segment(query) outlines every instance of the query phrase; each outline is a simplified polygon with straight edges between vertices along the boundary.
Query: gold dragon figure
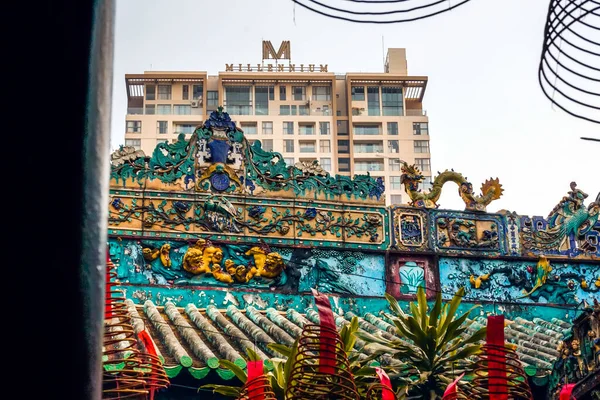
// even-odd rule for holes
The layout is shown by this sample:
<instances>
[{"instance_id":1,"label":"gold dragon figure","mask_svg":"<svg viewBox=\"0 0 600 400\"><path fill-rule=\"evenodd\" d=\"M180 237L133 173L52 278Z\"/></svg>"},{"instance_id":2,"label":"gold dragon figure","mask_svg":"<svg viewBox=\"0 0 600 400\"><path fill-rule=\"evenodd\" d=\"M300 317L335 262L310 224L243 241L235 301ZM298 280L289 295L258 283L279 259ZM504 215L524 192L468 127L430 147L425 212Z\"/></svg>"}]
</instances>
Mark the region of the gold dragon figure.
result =
<instances>
[{"instance_id":1,"label":"gold dragon figure","mask_svg":"<svg viewBox=\"0 0 600 400\"><path fill-rule=\"evenodd\" d=\"M503 190L498 178L494 179L490 178L483 183L481 189L482 196L475 195L472 184L461 174L452 170L447 170L438 174L433 181L431 190L424 192L419 189L419 183L423 182L424 177L418 167L414 165L408 165L405 161L401 161L402 165L401 169L402 173L401 178L401 182L411 199L410 205L415 207L430 208L439 208L437 202L442 192L442 188L445 183L450 181L456 183L459 187L459 194L466 206L466 211L486 211L486 206L493 201L501 197Z\"/></svg>"}]
</instances>

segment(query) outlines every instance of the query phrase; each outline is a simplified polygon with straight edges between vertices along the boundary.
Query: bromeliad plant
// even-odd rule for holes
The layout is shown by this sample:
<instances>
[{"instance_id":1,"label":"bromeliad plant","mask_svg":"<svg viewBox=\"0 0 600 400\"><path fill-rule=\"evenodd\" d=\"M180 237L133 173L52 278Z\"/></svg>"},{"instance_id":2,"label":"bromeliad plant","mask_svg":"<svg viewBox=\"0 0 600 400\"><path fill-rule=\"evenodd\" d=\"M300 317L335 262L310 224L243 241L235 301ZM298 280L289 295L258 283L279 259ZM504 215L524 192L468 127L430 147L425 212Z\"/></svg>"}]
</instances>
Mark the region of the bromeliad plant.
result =
<instances>
[{"instance_id":1,"label":"bromeliad plant","mask_svg":"<svg viewBox=\"0 0 600 400\"><path fill-rule=\"evenodd\" d=\"M380 335L376 335L365 332L356 332L356 336L367 342L367 346L372 348L379 354L389 354L395 359L412 366L413 370L409 373L412 383L398 389L399 394L408 394L411 398L430 399L440 398L453 377L464 372L468 375L472 370L473 362L471 358L482 350L480 343L486 336L486 327L481 328L474 333L470 333L466 324L468 316L477 306L473 307L458 317L457 312L465 292L464 288L460 288L449 303L444 303L439 292L432 307L428 305L424 288L419 287L417 291L417 303L411 302L409 306L411 312L404 312L396 300L391 295L385 294L393 315L389 316L396 328L396 335L404 340L389 340ZM400 371L400 375L408 373Z\"/></svg>"}]
</instances>

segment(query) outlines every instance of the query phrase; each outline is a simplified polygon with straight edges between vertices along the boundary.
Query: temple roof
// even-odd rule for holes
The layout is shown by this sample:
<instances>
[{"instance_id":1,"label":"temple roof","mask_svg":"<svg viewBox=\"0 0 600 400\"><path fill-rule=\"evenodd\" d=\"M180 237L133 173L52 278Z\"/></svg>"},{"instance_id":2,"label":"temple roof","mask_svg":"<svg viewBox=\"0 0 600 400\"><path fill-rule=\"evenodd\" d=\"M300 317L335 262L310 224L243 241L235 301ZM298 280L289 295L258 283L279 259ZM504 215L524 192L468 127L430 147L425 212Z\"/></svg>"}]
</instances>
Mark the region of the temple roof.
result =
<instances>
[{"instance_id":1,"label":"temple roof","mask_svg":"<svg viewBox=\"0 0 600 400\"><path fill-rule=\"evenodd\" d=\"M249 305L244 311L231 304L223 309L213 305L199 310L192 303L181 309L169 301L163 306L156 306L150 299L140 306L128 298L126 302L136 333L145 329L150 335L159 350L169 377L175 377L184 367L195 377L201 379L213 370L226 380L234 377L230 371L219 368L218 359L228 359L245 369L245 348L251 347L265 360L284 357L268 348L265 344L274 343L290 345L299 337L305 324L318 323L318 312L310 307L303 314L291 308L284 312L271 308L259 310ZM517 318L506 322L505 339L516 346L516 351L528 374L543 380L551 373L552 365L559 354L556 348L572 324L554 318L550 321L537 318L530 320ZM384 315L366 314L358 315L360 329L373 334L379 332L389 339L402 339L395 335L395 328ZM354 313L346 312L344 316L335 314L338 329L349 323ZM468 329L474 331L486 323L485 316L468 321ZM357 349L365 344L358 340ZM366 358L370 351L363 349Z\"/></svg>"}]
</instances>

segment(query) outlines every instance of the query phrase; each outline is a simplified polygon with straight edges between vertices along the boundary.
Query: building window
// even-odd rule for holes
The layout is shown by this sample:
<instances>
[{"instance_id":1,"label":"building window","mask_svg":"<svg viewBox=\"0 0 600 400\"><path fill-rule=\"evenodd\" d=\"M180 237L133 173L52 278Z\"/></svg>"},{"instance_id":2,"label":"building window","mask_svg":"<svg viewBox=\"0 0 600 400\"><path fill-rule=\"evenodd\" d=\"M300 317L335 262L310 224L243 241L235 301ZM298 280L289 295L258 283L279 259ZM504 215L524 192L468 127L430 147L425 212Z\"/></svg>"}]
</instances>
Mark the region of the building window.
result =
<instances>
[{"instance_id":1,"label":"building window","mask_svg":"<svg viewBox=\"0 0 600 400\"><path fill-rule=\"evenodd\" d=\"M413 134L416 135L428 135L428 123L426 122L413 122Z\"/></svg>"},{"instance_id":2,"label":"building window","mask_svg":"<svg viewBox=\"0 0 600 400\"><path fill-rule=\"evenodd\" d=\"M293 158L284 158L284 161L285 163L288 167L293 166L294 166L295 162L295 159Z\"/></svg>"},{"instance_id":3,"label":"building window","mask_svg":"<svg viewBox=\"0 0 600 400\"><path fill-rule=\"evenodd\" d=\"M146 109L145 114L148 115L152 115L156 114L156 109L155 105L146 105Z\"/></svg>"},{"instance_id":4,"label":"building window","mask_svg":"<svg viewBox=\"0 0 600 400\"><path fill-rule=\"evenodd\" d=\"M399 153L399 141L397 140L388 140L388 149L390 153Z\"/></svg>"},{"instance_id":5,"label":"building window","mask_svg":"<svg viewBox=\"0 0 600 400\"><path fill-rule=\"evenodd\" d=\"M195 129L195 125L191 124L180 124L174 126L174 133L177 134L181 133L186 134L191 134L193 133Z\"/></svg>"},{"instance_id":6,"label":"building window","mask_svg":"<svg viewBox=\"0 0 600 400\"><path fill-rule=\"evenodd\" d=\"M300 141L299 144L299 149L301 153L312 153L316 152L315 143L315 141Z\"/></svg>"},{"instance_id":7,"label":"building window","mask_svg":"<svg viewBox=\"0 0 600 400\"><path fill-rule=\"evenodd\" d=\"M393 193L390 197L391 206L392 205L402 204L402 196L400 195L395 195Z\"/></svg>"},{"instance_id":8,"label":"building window","mask_svg":"<svg viewBox=\"0 0 600 400\"><path fill-rule=\"evenodd\" d=\"M328 153L331 152L330 140L320 140L320 152L324 153Z\"/></svg>"},{"instance_id":9,"label":"building window","mask_svg":"<svg viewBox=\"0 0 600 400\"><path fill-rule=\"evenodd\" d=\"M396 122L388 122L387 125L387 131L388 135L398 135L398 123Z\"/></svg>"},{"instance_id":10,"label":"building window","mask_svg":"<svg viewBox=\"0 0 600 400\"><path fill-rule=\"evenodd\" d=\"M371 143L355 143L353 146L353 151L356 153L382 153L383 151L383 146L381 142L373 142Z\"/></svg>"},{"instance_id":11,"label":"building window","mask_svg":"<svg viewBox=\"0 0 600 400\"><path fill-rule=\"evenodd\" d=\"M127 121L127 133L141 133L141 121Z\"/></svg>"},{"instance_id":12,"label":"building window","mask_svg":"<svg viewBox=\"0 0 600 400\"><path fill-rule=\"evenodd\" d=\"M349 152L349 140L338 140L337 149L338 147L338 153L341 154L348 154Z\"/></svg>"},{"instance_id":13,"label":"building window","mask_svg":"<svg viewBox=\"0 0 600 400\"><path fill-rule=\"evenodd\" d=\"M262 149L270 152L273 151L273 139L263 139L262 141L261 139Z\"/></svg>"},{"instance_id":14,"label":"building window","mask_svg":"<svg viewBox=\"0 0 600 400\"><path fill-rule=\"evenodd\" d=\"M401 177L399 176L390 176L390 189L393 190L399 190L402 188L401 183Z\"/></svg>"},{"instance_id":15,"label":"building window","mask_svg":"<svg viewBox=\"0 0 600 400\"><path fill-rule=\"evenodd\" d=\"M310 115L310 110L308 106L306 105L299 105L298 108L298 115ZM295 115L295 111L293 114ZM295 107L294 105L293 107Z\"/></svg>"},{"instance_id":16,"label":"building window","mask_svg":"<svg viewBox=\"0 0 600 400\"><path fill-rule=\"evenodd\" d=\"M128 147L133 147L137 150L140 150L141 148L141 140L139 139L125 139L125 146Z\"/></svg>"},{"instance_id":17,"label":"building window","mask_svg":"<svg viewBox=\"0 0 600 400\"><path fill-rule=\"evenodd\" d=\"M279 89L279 96L281 101L285 101L286 99L286 86L280 86Z\"/></svg>"},{"instance_id":18,"label":"building window","mask_svg":"<svg viewBox=\"0 0 600 400\"><path fill-rule=\"evenodd\" d=\"M330 123L328 122L319 122L320 134L323 135L329 135L330 133Z\"/></svg>"},{"instance_id":19,"label":"building window","mask_svg":"<svg viewBox=\"0 0 600 400\"><path fill-rule=\"evenodd\" d=\"M273 133L273 122L272 122L264 121L266 122L262 122L262 134L267 135L272 135Z\"/></svg>"},{"instance_id":20,"label":"building window","mask_svg":"<svg viewBox=\"0 0 600 400\"><path fill-rule=\"evenodd\" d=\"M430 159L428 158L416 158L415 160L415 164L419 169L422 172L426 172L430 171Z\"/></svg>"},{"instance_id":21,"label":"building window","mask_svg":"<svg viewBox=\"0 0 600 400\"><path fill-rule=\"evenodd\" d=\"M189 100L189 85L183 85L182 88L182 99L185 100Z\"/></svg>"},{"instance_id":22,"label":"building window","mask_svg":"<svg viewBox=\"0 0 600 400\"><path fill-rule=\"evenodd\" d=\"M337 121L337 134L343 136L347 136L349 131L348 126L348 121L343 120L341 121Z\"/></svg>"},{"instance_id":23,"label":"building window","mask_svg":"<svg viewBox=\"0 0 600 400\"><path fill-rule=\"evenodd\" d=\"M380 133L379 125L354 125L354 134L357 135L379 135Z\"/></svg>"},{"instance_id":24,"label":"building window","mask_svg":"<svg viewBox=\"0 0 600 400\"><path fill-rule=\"evenodd\" d=\"M389 160L389 170L392 171L400 171L401 169L401 164L400 159L396 158L392 158L390 159Z\"/></svg>"},{"instance_id":25,"label":"building window","mask_svg":"<svg viewBox=\"0 0 600 400\"><path fill-rule=\"evenodd\" d=\"M350 170L350 159L348 158L339 158L338 161L338 171L343 172L349 172Z\"/></svg>"},{"instance_id":26,"label":"building window","mask_svg":"<svg viewBox=\"0 0 600 400\"><path fill-rule=\"evenodd\" d=\"M288 105L280 105L280 110L279 115L290 115L290 106Z\"/></svg>"},{"instance_id":27,"label":"building window","mask_svg":"<svg viewBox=\"0 0 600 400\"><path fill-rule=\"evenodd\" d=\"M315 133L315 128L314 124L299 124L299 134L302 135L314 135Z\"/></svg>"},{"instance_id":28,"label":"building window","mask_svg":"<svg viewBox=\"0 0 600 400\"><path fill-rule=\"evenodd\" d=\"M156 86L154 85L146 85L146 100L155 100L156 98Z\"/></svg>"},{"instance_id":29,"label":"building window","mask_svg":"<svg viewBox=\"0 0 600 400\"><path fill-rule=\"evenodd\" d=\"M296 101L305 101L306 99L306 87L302 86L293 86L292 89L293 95L293 99Z\"/></svg>"},{"instance_id":30,"label":"building window","mask_svg":"<svg viewBox=\"0 0 600 400\"><path fill-rule=\"evenodd\" d=\"M367 87L367 96L368 116L379 116L380 114L379 88L380 87Z\"/></svg>"},{"instance_id":31,"label":"building window","mask_svg":"<svg viewBox=\"0 0 600 400\"><path fill-rule=\"evenodd\" d=\"M330 101L331 99L331 87L327 86L313 86L312 89L312 100L317 101Z\"/></svg>"},{"instance_id":32,"label":"building window","mask_svg":"<svg viewBox=\"0 0 600 400\"><path fill-rule=\"evenodd\" d=\"M355 161L355 171L383 171L383 163L378 161Z\"/></svg>"},{"instance_id":33,"label":"building window","mask_svg":"<svg viewBox=\"0 0 600 400\"><path fill-rule=\"evenodd\" d=\"M225 100L228 113L232 115L251 115L252 111L252 88L249 86L230 86L225 88Z\"/></svg>"},{"instance_id":34,"label":"building window","mask_svg":"<svg viewBox=\"0 0 600 400\"><path fill-rule=\"evenodd\" d=\"M294 151L294 140L284 140L284 152L291 153L295 152Z\"/></svg>"},{"instance_id":35,"label":"building window","mask_svg":"<svg viewBox=\"0 0 600 400\"><path fill-rule=\"evenodd\" d=\"M197 85L193 85L193 95L192 99L195 100L202 99L203 97L203 85L201 85L195 84Z\"/></svg>"},{"instance_id":36,"label":"building window","mask_svg":"<svg viewBox=\"0 0 600 400\"><path fill-rule=\"evenodd\" d=\"M355 86L351 88L352 97L352 101L364 101L365 99L364 86Z\"/></svg>"},{"instance_id":37,"label":"building window","mask_svg":"<svg viewBox=\"0 0 600 400\"><path fill-rule=\"evenodd\" d=\"M255 101L256 99L255 114L258 115L268 115L269 102L270 96L273 90L273 87L265 86L257 86L255 89Z\"/></svg>"},{"instance_id":38,"label":"building window","mask_svg":"<svg viewBox=\"0 0 600 400\"><path fill-rule=\"evenodd\" d=\"M415 140L414 143L414 152L417 153L429 153L429 141L425 140Z\"/></svg>"},{"instance_id":39,"label":"building window","mask_svg":"<svg viewBox=\"0 0 600 400\"><path fill-rule=\"evenodd\" d=\"M245 135L254 135L258 133L257 130L257 123L255 122L242 122L240 125L241 128Z\"/></svg>"},{"instance_id":40,"label":"building window","mask_svg":"<svg viewBox=\"0 0 600 400\"><path fill-rule=\"evenodd\" d=\"M294 123L292 122L283 122L283 132L284 134L293 135L294 133Z\"/></svg>"},{"instance_id":41,"label":"building window","mask_svg":"<svg viewBox=\"0 0 600 400\"><path fill-rule=\"evenodd\" d=\"M158 85L158 99L161 100L170 100L171 98L171 92L172 88L171 85Z\"/></svg>"},{"instance_id":42,"label":"building window","mask_svg":"<svg viewBox=\"0 0 600 400\"><path fill-rule=\"evenodd\" d=\"M218 91L208 91L207 94L207 106L211 106L213 107L218 106Z\"/></svg>"},{"instance_id":43,"label":"building window","mask_svg":"<svg viewBox=\"0 0 600 400\"><path fill-rule=\"evenodd\" d=\"M331 158L320 158L320 162L319 163L320 165L325 171L330 172L331 170Z\"/></svg>"},{"instance_id":44,"label":"building window","mask_svg":"<svg viewBox=\"0 0 600 400\"><path fill-rule=\"evenodd\" d=\"M173 106L174 110L174 114L179 115L191 115L191 105L175 105Z\"/></svg>"},{"instance_id":45,"label":"building window","mask_svg":"<svg viewBox=\"0 0 600 400\"><path fill-rule=\"evenodd\" d=\"M159 104L157 107L157 114L162 115L170 115L171 113L171 105L169 104Z\"/></svg>"},{"instance_id":46,"label":"building window","mask_svg":"<svg viewBox=\"0 0 600 400\"><path fill-rule=\"evenodd\" d=\"M427 191L431 190L432 186L432 179L430 176L426 176L420 184L419 182L419 189L421 189L423 191Z\"/></svg>"},{"instance_id":47,"label":"building window","mask_svg":"<svg viewBox=\"0 0 600 400\"><path fill-rule=\"evenodd\" d=\"M157 121L157 129L159 134L167 134L168 132L168 121Z\"/></svg>"},{"instance_id":48,"label":"building window","mask_svg":"<svg viewBox=\"0 0 600 400\"><path fill-rule=\"evenodd\" d=\"M382 110L384 116L403 116L403 110L402 87L381 87L382 95Z\"/></svg>"}]
</instances>

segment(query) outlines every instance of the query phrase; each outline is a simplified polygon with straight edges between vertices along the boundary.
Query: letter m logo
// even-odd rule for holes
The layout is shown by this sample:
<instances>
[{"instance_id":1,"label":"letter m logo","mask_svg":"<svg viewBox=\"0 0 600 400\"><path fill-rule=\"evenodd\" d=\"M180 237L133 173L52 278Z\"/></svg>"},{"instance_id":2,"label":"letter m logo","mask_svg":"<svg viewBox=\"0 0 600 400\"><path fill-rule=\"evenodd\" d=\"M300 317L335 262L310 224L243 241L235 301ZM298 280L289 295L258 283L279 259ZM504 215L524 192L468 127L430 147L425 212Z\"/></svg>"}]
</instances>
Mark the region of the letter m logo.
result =
<instances>
[{"instance_id":1,"label":"letter m logo","mask_svg":"<svg viewBox=\"0 0 600 400\"><path fill-rule=\"evenodd\" d=\"M263 54L262 58L265 59L291 59L291 54L290 41L282 41L282 42L277 52L275 50L273 46L270 41L263 41Z\"/></svg>"}]
</instances>

